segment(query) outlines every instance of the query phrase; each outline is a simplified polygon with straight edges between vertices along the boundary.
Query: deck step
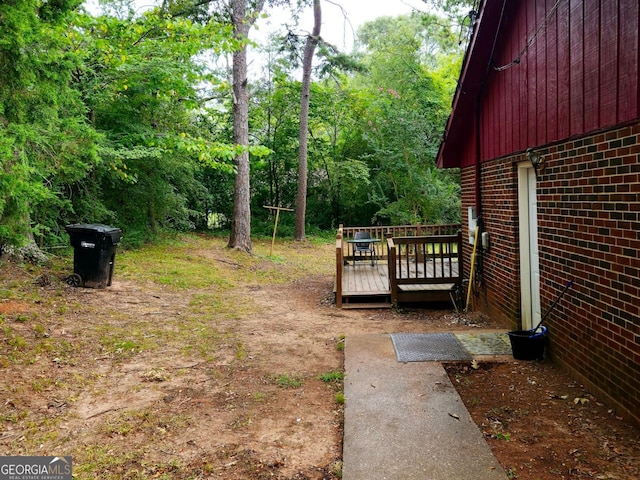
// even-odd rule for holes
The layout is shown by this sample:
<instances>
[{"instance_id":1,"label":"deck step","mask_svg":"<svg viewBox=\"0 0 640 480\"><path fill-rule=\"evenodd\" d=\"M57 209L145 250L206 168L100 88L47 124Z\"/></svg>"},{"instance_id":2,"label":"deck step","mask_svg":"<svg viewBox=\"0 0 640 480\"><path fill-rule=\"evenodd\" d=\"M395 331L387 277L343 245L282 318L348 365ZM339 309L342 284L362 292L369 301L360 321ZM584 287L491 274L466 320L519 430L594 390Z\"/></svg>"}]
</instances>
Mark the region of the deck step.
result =
<instances>
[{"instance_id":1,"label":"deck step","mask_svg":"<svg viewBox=\"0 0 640 480\"><path fill-rule=\"evenodd\" d=\"M377 302L373 303L342 303L342 309L387 309L392 307L392 304L387 302Z\"/></svg>"}]
</instances>

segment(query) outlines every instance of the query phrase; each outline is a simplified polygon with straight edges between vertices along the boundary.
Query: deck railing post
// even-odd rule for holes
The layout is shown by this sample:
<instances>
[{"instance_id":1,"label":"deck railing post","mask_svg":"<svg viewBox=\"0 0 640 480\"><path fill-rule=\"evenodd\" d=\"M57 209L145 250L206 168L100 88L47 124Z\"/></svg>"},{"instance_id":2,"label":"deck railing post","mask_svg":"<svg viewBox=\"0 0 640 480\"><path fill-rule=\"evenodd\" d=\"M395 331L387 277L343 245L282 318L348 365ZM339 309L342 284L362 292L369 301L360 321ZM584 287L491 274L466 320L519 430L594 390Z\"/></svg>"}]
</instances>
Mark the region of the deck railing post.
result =
<instances>
[{"instance_id":1,"label":"deck railing post","mask_svg":"<svg viewBox=\"0 0 640 480\"><path fill-rule=\"evenodd\" d=\"M462 230L457 230L457 246L458 268L459 275L458 282L458 288L460 293L462 293L462 286L464 273L463 262L463 257Z\"/></svg>"},{"instance_id":2,"label":"deck railing post","mask_svg":"<svg viewBox=\"0 0 640 480\"><path fill-rule=\"evenodd\" d=\"M397 293L396 270L396 249L393 238L388 235L387 242L388 266L389 281L391 300L392 303L397 303Z\"/></svg>"},{"instance_id":3,"label":"deck railing post","mask_svg":"<svg viewBox=\"0 0 640 480\"><path fill-rule=\"evenodd\" d=\"M341 224L336 237L336 270L335 293L335 300L337 308L342 308L342 281L344 261L343 242L343 228Z\"/></svg>"}]
</instances>

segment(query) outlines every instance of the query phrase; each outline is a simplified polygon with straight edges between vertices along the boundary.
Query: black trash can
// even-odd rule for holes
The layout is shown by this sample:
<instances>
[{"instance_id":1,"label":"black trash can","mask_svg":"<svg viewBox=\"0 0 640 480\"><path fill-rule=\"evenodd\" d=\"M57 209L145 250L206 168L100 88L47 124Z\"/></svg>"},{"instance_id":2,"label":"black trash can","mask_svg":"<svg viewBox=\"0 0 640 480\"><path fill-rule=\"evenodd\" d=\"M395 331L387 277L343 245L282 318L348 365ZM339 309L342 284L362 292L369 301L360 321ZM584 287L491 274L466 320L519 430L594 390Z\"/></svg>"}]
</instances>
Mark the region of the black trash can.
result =
<instances>
[{"instance_id":1,"label":"black trash can","mask_svg":"<svg viewBox=\"0 0 640 480\"><path fill-rule=\"evenodd\" d=\"M105 288L111 285L115 258L116 247L122 236L121 229L101 224L74 224L65 226L70 238L70 242L74 249L74 274L68 278L68 283L77 286L82 286L92 288Z\"/></svg>"}]
</instances>

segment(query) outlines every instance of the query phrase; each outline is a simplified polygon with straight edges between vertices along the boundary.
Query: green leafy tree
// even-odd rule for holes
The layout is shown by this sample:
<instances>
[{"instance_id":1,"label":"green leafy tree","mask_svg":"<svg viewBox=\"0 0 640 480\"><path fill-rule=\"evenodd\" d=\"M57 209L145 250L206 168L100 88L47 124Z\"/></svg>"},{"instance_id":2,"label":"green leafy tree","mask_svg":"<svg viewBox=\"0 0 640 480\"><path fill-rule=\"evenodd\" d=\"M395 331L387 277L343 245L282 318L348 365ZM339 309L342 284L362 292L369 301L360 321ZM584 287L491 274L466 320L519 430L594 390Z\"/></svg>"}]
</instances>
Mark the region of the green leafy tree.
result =
<instances>
[{"instance_id":1,"label":"green leafy tree","mask_svg":"<svg viewBox=\"0 0 640 480\"><path fill-rule=\"evenodd\" d=\"M307 224L322 228L333 228L339 223L355 224L457 221L459 217L458 179L454 173L437 171L434 161L455 84L461 51L446 19L415 16L382 20L361 32L364 40L359 49L360 61L330 61L324 55L316 71L325 77L311 83L308 126L308 171ZM300 83L293 79L296 62L285 63L292 51L282 48L271 63L278 67L270 70L273 81L265 83L255 98L258 108L252 117L253 128L262 125L264 135L260 141L277 153L253 165L254 207L269 203L291 205L295 177L291 160L295 144L292 127L297 113L294 94ZM290 35L285 40L299 47L302 42Z\"/></svg>"},{"instance_id":2,"label":"green leafy tree","mask_svg":"<svg viewBox=\"0 0 640 480\"><path fill-rule=\"evenodd\" d=\"M78 30L79 41L85 46L87 68L78 73L78 88L82 89L96 129L103 133L105 140L100 150L104 162L97 183L93 186L100 194L107 211L112 213L118 223L128 226L128 238L146 238L161 228L187 229L206 224L206 210L212 200L205 179L207 173L217 169L230 174L233 169L231 161L241 150L213 133L199 87L203 82L218 83L199 56L206 51L221 53L235 48L231 26L212 19L202 24L183 16L175 16L161 8L150 9L139 15L134 15L132 9L119 9L126 17L104 15L97 17L85 16Z\"/></svg>"},{"instance_id":3,"label":"green leafy tree","mask_svg":"<svg viewBox=\"0 0 640 480\"><path fill-rule=\"evenodd\" d=\"M393 223L441 223L459 218L459 207L450 198L458 198L455 179L435 169L435 159L449 108L453 69L441 67L444 59L449 66L453 57L459 55L457 44L446 20L439 17L414 15L392 18L382 18L365 25L358 34L366 50L365 58L368 64L369 75L356 77L355 82L368 90L370 101L365 119L368 127L364 134L371 150L367 160L372 173L372 190L370 201L379 207L372 220ZM451 209L442 210L443 205Z\"/></svg>"},{"instance_id":4,"label":"green leafy tree","mask_svg":"<svg viewBox=\"0 0 640 480\"><path fill-rule=\"evenodd\" d=\"M451 16L459 16L467 14L471 10L477 10L479 2L479 0L422 0L428 6Z\"/></svg>"},{"instance_id":5,"label":"green leafy tree","mask_svg":"<svg viewBox=\"0 0 640 480\"><path fill-rule=\"evenodd\" d=\"M308 186L306 223L316 228L328 229L336 226L336 218L360 202L353 194L356 190L367 201L368 169L365 162L356 157L362 154L360 148L365 147L358 122L363 111L361 95L346 88L347 78L337 63L330 68L326 68L327 57L323 56L318 71L328 79L310 82L307 155L308 161ZM290 206L295 203L299 176L296 171L299 148L299 117L301 82L295 79L298 63L291 61L290 42L298 37L288 36L283 44L281 38L273 37L263 56L268 59L262 81L253 92L254 104L251 117L252 130L260 135L259 142L270 147L273 153L261 161L252 162L252 185L253 199L252 206L261 212L264 204Z\"/></svg>"},{"instance_id":6,"label":"green leafy tree","mask_svg":"<svg viewBox=\"0 0 640 480\"><path fill-rule=\"evenodd\" d=\"M370 182L371 172L365 159L370 149L363 137L361 121L368 105L367 99L361 90L352 90L347 87L345 76L343 85L328 80L314 85L312 112L310 154L312 168L310 176L309 213L309 220L321 228L335 228L339 222L355 225L368 224L375 211L369 201Z\"/></svg>"},{"instance_id":7,"label":"green leafy tree","mask_svg":"<svg viewBox=\"0 0 640 480\"><path fill-rule=\"evenodd\" d=\"M290 206L295 202L295 171L298 148L298 141L300 94L300 83L291 78L288 63L272 48L264 52L270 58L265 67L264 79L256 85L252 93L254 107L251 111L250 125L260 143L268 147L271 152L268 156L253 162L251 179L252 191L252 207L259 210L263 205Z\"/></svg>"},{"instance_id":8,"label":"green leafy tree","mask_svg":"<svg viewBox=\"0 0 640 480\"><path fill-rule=\"evenodd\" d=\"M206 21L211 17L231 25L235 43L232 55L232 84L233 144L240 147L234 159L235 174L234 193L234 207L228 246L247 252L251 252L251 200L250 167L249 96L249 83L247 65L247 49L249 32L265 6L266 0L184 0L176 2L176 7L171 1L173 11L179 11L183 7L183 12L200 21ZM271 5L288 4L287 0L278 1L274 0ZM259 154L267 152L263 150Z\"/></svg>"},{"instance_id":9,"label":"green leafy tree","mask_svg":"<svg viewBox=\"0 0 640 480\"><path fill-rule=\"evenodd\" d=\"M80 95L70 86L73 73L81 64L81 59L75 49L68 29L80 1L59 1L25 0L18 2L1 2L0 7L0 124L0 244L21 246L36 238L40 244L49 238L58 236L60 219L72 210L71 197L72 185L92 172L98 163L96 144L98 137L88 123L85 108Z\"/></svg>"}]
</instances>

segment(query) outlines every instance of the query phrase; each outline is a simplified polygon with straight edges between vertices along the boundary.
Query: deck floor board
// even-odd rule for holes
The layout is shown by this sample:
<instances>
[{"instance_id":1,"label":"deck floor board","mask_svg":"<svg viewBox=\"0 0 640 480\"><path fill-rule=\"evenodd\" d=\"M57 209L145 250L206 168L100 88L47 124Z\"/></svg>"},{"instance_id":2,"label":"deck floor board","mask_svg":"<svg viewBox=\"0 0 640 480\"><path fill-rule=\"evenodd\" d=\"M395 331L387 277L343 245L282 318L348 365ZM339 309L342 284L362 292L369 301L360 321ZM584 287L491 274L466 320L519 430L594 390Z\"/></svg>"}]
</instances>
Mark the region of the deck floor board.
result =
<instances>
[{"instance_id":1,"label":"deck floor board","mask_svg":"<svg viewBox=\"0 0 640 480\"><path fill-rule=\"evenodd\" d=\"M368 262L356 262L356 264L345 265L343 271L343 296L357 296L386 295L390 294L390 290L388 276L388 268L386 264L379 262L373 266Z\"/></svg>"}]
</instances>

